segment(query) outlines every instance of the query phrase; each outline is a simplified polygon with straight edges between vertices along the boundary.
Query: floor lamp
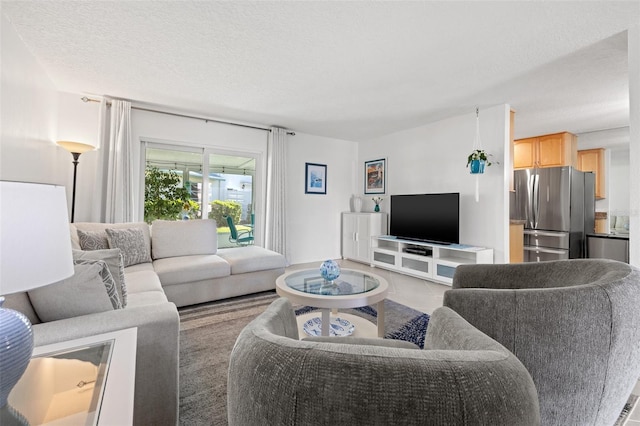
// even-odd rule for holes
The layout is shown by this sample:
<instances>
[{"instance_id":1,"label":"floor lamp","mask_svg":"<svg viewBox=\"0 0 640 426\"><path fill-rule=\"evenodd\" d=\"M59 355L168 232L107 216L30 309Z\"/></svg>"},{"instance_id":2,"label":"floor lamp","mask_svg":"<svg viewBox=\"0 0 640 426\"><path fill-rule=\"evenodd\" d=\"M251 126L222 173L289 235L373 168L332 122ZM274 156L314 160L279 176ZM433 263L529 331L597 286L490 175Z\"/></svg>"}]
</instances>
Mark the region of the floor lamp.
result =
<instances>
[{"instance_id":1,"label":"floor lamp","mask_svg":"<svg viewBox=\"0 0 640 426\"><path fill-rule=\"evenodd\" d=\"M82 143L70 141L58 141L57 144L72 154L73 158L74 169L73 178L72 200L71 213L71 218L70 222L74 223L75 203L76 185L77 171L77 167L79 162L79 158L82 153L94 150L94 146Z\"/></svg>"}]
</instances>

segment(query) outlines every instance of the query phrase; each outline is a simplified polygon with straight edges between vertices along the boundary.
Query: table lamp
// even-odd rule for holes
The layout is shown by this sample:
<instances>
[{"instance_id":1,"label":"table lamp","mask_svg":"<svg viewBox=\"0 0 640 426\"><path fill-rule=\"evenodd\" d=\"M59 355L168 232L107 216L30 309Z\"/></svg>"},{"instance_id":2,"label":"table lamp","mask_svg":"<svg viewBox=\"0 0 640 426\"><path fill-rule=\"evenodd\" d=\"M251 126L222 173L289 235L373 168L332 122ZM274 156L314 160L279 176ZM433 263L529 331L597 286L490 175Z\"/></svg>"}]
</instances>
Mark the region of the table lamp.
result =
<instances>
[{"instance_id":1,"label":"table lamp","mask_svg":"<svg viewBox=\"0 0 640 426\"><path fill-rule=\"evenodd\" d=\"M74 274L69 228L65 187L59 186L19 182L0 181L0 295L6 295L29 290L59 281ZM29 320L22 313L1 307L5 298L0 296L0 425L23 424L25 420L7 405L7 397L24 372L31 358L33 347L33 336Z\"/></svg>"},{"instance_id":2,"label":"table lamp","mask_svg":"<svg viewBox=\"0 0 640 426\"><path fill-rule=\"evenodd\" d=\"M57 144L67 151L71 153L73 158L72 162L74 166L72 194L71 217L71 223L74 223L75 207L76 182L77 174L77 167L79 163L79 158L82 153L94 150L95 148L94 146L78 142L68 141L58 141Z\"/></svg>"}]
</instances>

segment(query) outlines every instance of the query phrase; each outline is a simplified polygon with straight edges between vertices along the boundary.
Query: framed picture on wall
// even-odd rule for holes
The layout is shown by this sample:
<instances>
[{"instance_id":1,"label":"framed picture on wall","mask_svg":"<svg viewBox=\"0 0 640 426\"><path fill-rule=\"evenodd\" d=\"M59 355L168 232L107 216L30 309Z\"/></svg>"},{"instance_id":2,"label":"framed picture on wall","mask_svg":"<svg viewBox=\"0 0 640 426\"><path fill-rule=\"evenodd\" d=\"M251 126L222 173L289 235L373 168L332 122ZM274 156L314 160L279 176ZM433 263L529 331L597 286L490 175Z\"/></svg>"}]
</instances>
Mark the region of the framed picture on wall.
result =
<instances>
[{"instance_id":1,"label":"framed picture on wall","mask_svg":"<svg viewBox=\"0 0 640 426\"><path fill-rule=\"evenodd\" d=\"M364 166L365 174L364 180L365 182L365 194L385 194L386 170L386 159L377 159L379 160L366 161Z\"/></svg>"},{"instance_id":2,"label":"framed picture on wall","mask_svg":"<svg viewBox=\"0 0 640 426\"><path fill-rule=\"evenodd\" d=\"M305 194L326 194L326 189L327 167L326 165L311 163L305 163Z\"/></svg>"}]
</instances>

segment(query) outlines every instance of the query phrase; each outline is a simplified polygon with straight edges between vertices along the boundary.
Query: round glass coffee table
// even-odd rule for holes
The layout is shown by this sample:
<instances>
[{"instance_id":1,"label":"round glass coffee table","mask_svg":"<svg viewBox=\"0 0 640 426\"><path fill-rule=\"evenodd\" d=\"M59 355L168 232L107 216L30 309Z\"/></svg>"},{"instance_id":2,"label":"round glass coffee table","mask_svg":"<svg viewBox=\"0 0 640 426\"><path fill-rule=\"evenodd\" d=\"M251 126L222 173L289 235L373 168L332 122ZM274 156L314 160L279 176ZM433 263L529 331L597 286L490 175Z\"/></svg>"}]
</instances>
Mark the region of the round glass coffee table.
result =
<instances>
[{"instance_id":1,"label":"round glass coffee table","mask_svg":"<svg viewBox=\"0 0 640 426\"><path fill-rule=\"evenodd\" d=\"M368 272L346 269L342 269L339 277L332 282L326 281L320 274L319 268L287 272L276 279L276 291L280 296L288 298L292 303L321 308L322 315L321 320L321 336L330 336L330 311L342 308L353 308L377 304L377 337L384 337L384 301L388 292L388 282L380 276Z\"/></svg>"}]
</instances>

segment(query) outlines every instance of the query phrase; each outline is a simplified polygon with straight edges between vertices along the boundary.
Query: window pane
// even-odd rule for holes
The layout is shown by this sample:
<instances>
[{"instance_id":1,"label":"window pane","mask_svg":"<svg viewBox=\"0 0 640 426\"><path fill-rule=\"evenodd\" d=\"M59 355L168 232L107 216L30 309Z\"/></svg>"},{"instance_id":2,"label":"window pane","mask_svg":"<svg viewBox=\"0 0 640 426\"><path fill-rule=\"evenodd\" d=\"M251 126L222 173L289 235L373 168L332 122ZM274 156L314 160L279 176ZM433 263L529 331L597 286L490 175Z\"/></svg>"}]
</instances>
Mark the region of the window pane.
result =
<instances>
[{"instance_id":1,"label":"window pane","mask_svg":"<svg viewBox=\"0 0 640 426\"><path fill-rule=\"evenodd\" d=\"M149 223L156 219L172 220L201 218L202 208L202 153L165 149L147 148L146 153L145 186L145 197L144 220Z\"/></svg>"},{"instance_id":2,"label":"window pane","mask_svg":"<svg viewBox=\"0 0 640 426\"><path fill-rule=\"evenodd\" d=\"M253 244L254 210L253 206L254 182L256 163L255 158L228 155L210 154L209 159L209 198L210 202L207 211L208 217L216 220L218 227L218 247L233 247L238 245ZM227 217L230 217L237 231L235 235L229 227Z\"/></svg>"}]
</instances>

